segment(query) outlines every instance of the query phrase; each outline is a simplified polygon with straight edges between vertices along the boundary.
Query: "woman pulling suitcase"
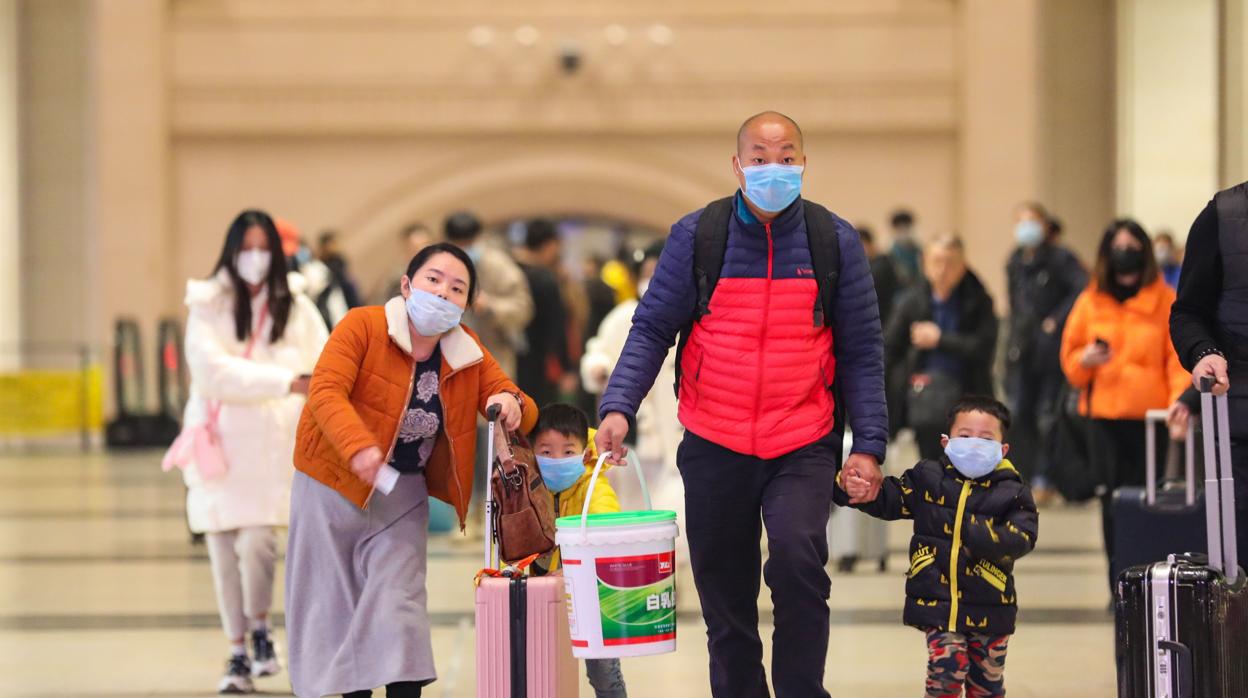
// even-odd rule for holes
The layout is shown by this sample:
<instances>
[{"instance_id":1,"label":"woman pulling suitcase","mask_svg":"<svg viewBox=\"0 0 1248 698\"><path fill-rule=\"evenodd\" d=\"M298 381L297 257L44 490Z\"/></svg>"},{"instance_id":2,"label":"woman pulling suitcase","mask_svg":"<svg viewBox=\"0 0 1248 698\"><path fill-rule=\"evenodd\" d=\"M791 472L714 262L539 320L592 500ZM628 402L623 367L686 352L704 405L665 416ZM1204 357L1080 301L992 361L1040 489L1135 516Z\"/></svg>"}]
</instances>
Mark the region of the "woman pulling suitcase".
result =
<instances>
[{"instance_id":1,"label":"woman pulling suitcase","mask_svg":"<svg viewBox=\"0 0 1248 698\"><path fill-rule=\"evenodd\" d=\"M509 379L474 334L459 324L478 287L473 261L457 247L444 243L426 247L410 262L398 296L382 306L352 310L335 329L312 377L308 405L299 424L286 577L287 620L292 685L297 696L369 696L373 688L386 685L388 696L419 696L423 686L435 680L425 588L428 496L453 504L463 527L473 486L477 415L498 404L506 429L529 431L537 420L537 408Z\"/></svg>"}]
</instances>

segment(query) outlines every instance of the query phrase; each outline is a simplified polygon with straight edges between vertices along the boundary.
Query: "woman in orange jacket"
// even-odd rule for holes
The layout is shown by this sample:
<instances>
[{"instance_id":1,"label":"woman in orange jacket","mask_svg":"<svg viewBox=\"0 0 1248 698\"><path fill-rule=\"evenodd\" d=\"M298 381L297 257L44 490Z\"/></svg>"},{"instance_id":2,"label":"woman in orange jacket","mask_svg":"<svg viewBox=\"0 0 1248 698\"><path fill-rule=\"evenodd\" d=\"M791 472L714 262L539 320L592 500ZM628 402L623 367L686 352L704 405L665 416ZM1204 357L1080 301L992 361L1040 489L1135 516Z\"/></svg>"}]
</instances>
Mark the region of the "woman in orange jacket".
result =
<instances>
[{"instance_id":1,"label":"woman in orange jacket","mask_svg":"<svg viewBox=\"0 0 1248 698\"><path fill-rule=\"evenodd\" d=\"M1113 222L1102 237L1091 284L1076 300L1062 336L1061 365L1071 385L1081 391L1080 410L1091 419L1091 457L1106 470L1108 488L1101 501L1104 539L1108 558L1113 561L1112 491L1120 487L1144 485L1146 475L1145 414L1149 409L1179 409L1177 399L1191 379L1179 363L1169 335L1169 313L1176 296L1160 276L1149 237L1136 221L1124 219Z\"/></svg>"},{"instance_id":2,"label":"woman in orange jacket","mask_svg":"<svg viewBox=\"0 0 1248 698\"><path fill-rule=\"evenodd\" d=\"M506 375L474 334L459 323L477 288L476 270L470 258L456 246L443 243L424 248L410 263L399 296L382 306L353 309L334 330L312 376L308 401L298 427L286 577L287 627L291 683L297 696L369 696L372 689L386 684L388 696L420 696L422 687L435 679L425 587L429 495L454 505L463 528L473 484L477 416L497 403L506 429L529 431L537 420L537 409Z\"/></svg>"}]
</instances>

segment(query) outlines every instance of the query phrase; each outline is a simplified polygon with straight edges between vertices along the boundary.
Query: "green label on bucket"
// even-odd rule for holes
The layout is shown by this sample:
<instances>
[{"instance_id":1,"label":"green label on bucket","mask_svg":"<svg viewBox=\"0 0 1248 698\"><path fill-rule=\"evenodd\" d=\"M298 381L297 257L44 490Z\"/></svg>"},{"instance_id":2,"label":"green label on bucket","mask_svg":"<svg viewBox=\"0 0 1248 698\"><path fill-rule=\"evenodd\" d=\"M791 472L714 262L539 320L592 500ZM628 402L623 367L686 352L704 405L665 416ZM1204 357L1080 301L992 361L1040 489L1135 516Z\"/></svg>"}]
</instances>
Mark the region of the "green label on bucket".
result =
<instances>
[{"instance_id":1,"label":"green label on bucket","mask_svg":"<svg viewBox=\"0 0 1248 698\"><path fill-rule=\"evenodd\" d=\"M676 603L674 577L674 552L625 557L599 558L596 562L603 642L604 646L613 646L652 643L675 639L676 632Z\"/></svg>"}]
</instances>

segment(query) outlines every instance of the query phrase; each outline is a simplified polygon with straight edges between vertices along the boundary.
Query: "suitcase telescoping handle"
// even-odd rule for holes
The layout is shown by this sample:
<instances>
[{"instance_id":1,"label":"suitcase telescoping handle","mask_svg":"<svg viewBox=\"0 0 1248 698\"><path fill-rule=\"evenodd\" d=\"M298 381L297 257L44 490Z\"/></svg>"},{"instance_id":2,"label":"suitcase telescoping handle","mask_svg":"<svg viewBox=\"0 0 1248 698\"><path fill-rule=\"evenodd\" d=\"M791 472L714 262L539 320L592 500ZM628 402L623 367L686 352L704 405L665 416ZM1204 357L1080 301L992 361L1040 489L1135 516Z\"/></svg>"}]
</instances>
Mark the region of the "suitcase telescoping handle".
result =
<instances>
[{"instance_id":1,"label":"suitcase telescoping handle","mask_svg":"<svg viewBox=\"0 0 1248 698\"><path fill-rule=\"evenodd\" d=\"M486 416L488 421L487 448L485 463L485 491L486 495L485 506L485 569L493 569L497 568L495 557L496 552L495 547L493 525L494 520L493 511L494 504L492 494L491 480L492 470L495 458L495 445L496 429L501 428L499 421L501 414L501 405L493 404L487 408Z\"/></svg>"},{"instance_id":2,"label":"suitcase telescoping handle","mask_svg":"<svg viewBox=\"0 0 1248 698\"><path fill-rule=\"evenodd\" d=\"M1209 377L1202 377L1200 383L1205 463L1205 481L1207 528L1210 566L1222 572L1229 583L1233 583L1239 576L1237 554L1237 534L1235 516L1235 496L1231 462L1228 402L1226 395L1216 396L1211 392L1215 382Z\"/></svg>"},{"instance_id":3,"label":"suitcase telescoping handle","mask_svg":"<svg viewBox=\"0 0 1248 698\"><path fill-rule=\"evenodd\" d=\"M1157 487L1157 469L1156 456L1157 452L1156 423L1166 423L1169 414L1168 410L1155 409L1146 411L1146 502L1148 506L1155 506ZM1194 422L1190 421L1185 445L1185 504L1190 507L1195 505L1196 497L1196 481L1194 451Z\"/></svg>"}]
</instances>

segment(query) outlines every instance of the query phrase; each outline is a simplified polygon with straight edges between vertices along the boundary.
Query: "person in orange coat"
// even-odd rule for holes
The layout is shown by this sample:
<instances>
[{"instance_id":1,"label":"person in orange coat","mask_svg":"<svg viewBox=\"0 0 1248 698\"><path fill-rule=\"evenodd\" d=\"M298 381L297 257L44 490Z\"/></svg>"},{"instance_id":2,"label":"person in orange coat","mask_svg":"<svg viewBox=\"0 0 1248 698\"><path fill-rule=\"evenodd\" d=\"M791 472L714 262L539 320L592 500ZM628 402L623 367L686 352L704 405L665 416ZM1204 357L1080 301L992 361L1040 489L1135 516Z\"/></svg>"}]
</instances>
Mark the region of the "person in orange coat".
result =
<instances>
[{"instance_id":1,"label":"person in orange coat","mask_svg":"<svg viewBox=\"0 0 1248 698\"><path fill-rule=\"evenodd\" d=\"M1176 295L1160 276L1149 236L1136 221L1124 219L1113 222L1102 236L1091 284L1077 299L1069 317L1062 338L1061 360L1063 371L1072 386L1080 391L1080 412L1091 419L1091 457L1107 473L1107 490L1102 497L1102 520L1107 557L1113 562L1113 519L1110 499L1115 488L1145 484L1145 413L1151 409L1170 408L1172 416L1186 408L1176 401L1190 380L1173 349L1169 332L1169 314Z\"/></svg>"},{"instance_id":2,"label":"person in orange coat","mask_svg":"<svg viewBox=\"0 0 1248 698\"><path fill-rule=\"evenodd\" d=\"M537 422L537 408L508 378L476 335L459 323L478 286L475 268L465 251L444 242L425 248L413 258L401 283L401 294L384 305L352 310L334 330L311 378L308 400L298 427L287 561L286 593L290 675L296 696L369 696L374 688L386 684L388 696L419 696L423 687L435 679L425 585L429 496L441 499L456 508L462 531L473 487L477 417L499 404L506 429L529 431Z\"/></svg>"}]
</instances>

